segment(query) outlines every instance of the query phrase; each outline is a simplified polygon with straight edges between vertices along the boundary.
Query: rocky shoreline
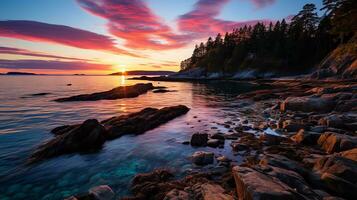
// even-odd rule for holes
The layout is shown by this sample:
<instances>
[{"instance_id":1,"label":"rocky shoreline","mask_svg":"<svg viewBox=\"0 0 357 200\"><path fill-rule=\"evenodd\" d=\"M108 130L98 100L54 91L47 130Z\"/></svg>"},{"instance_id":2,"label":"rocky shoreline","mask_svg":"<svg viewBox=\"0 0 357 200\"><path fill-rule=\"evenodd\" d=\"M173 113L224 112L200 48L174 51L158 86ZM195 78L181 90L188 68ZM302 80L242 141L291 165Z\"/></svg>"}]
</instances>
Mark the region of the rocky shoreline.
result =
<instances>
[{"instance_id":1,"label":"rocky shoreline","mask_svg":"<svg viewBox=\"0 0 357 200\"><path fill-rule=\"evenodd\" d=\"M326 200L357 199L357 111L357 83L353 81L337 81L331 82L309 81L277 81L265 81L265 89L239 95L236 100L245 105L241 108L247 119L238 124L226 122L229 131L225 133L218 132L214 134L200 133L193 134L191 140L183 143L183 148L192 148L184 145L199 146L207 146L206 150L196 152L192 155L191 159L194 164L206 169L189 173L183 178L177 179L174 171L167 169L158 169L149 173L136 175L131 183L131 191L134 196L121 198L125 200L158 199L172 200L201 199L207 200L216 199L222 200L241 199L319 199ZM209 148L224 148L224 142L229 142L231 150L238 156L244 157L242 162L212 153ZM99 198L97 193L89 192L85 194L77 195L67 198L72 200L93 199L110 199L114 197L105 185L100 187L107 188L99 191L111 198Z\"/></svg>"}]
</instances>

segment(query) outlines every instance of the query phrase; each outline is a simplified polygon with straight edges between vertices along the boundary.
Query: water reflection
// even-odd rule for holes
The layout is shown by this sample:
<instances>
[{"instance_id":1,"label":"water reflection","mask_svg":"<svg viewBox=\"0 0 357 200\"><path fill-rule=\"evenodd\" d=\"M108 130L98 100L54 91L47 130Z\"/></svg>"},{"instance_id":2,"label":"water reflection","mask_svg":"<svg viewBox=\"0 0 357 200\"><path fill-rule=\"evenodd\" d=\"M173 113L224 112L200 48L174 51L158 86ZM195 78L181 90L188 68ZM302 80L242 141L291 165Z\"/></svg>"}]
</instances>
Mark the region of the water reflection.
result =
<instances>
[{"instance_id":1,"label":"water reflection","mask_svg":"<svg viewBox=\"0 0 357 200\"><path fill-rule=\"evenodd\" d=\"M53 200L62 199L70 195L86 191L91 187L102 184L107 184L112 187L119 196L127 194L129 182L136 173L147 172L155 168L165 166L176 169L178 175L182 175L186 170L193 167L188 157L194 152L205 148L197 149L180 144L183 141L188 140L193 133L199 131L211 132L216 131L227 131L221 124L227 120L231 120L227 116L236 111L231 107L234 97L243 90L250 89L247 85L233 82L200 84L165 82L161 82L159 86L166 86L171 90L177 90L177 92L158 94L150 92L135 98L107 101L58 103L51 100L56 98L108 90L121 85L132 85L144 81L128 80L124 75L119 77L115 76L39 76L14 77L6 76L0 77L0 199L49 199ZM61 156L30 167L24 165L25 161L36 146L53 137L49 132L52 128L62 125L79 123L86 119L95 118L101 120L119 115L138 111L146 107L159 108L178 104L183 104L191 108L189 113L140 136L127 136L106 143L103 149L99 153L86 155L74 154ZM238 159L231 154L228 141L225 149L208 149L218 154L223 154ZM48 91L51 95L22 99L21 96ZM65 86L68 82L72 83L71 87ZM154 86L159 84L153 81ZM211 129L214 125L217 129Z\"/></svg>"}]
</instances>

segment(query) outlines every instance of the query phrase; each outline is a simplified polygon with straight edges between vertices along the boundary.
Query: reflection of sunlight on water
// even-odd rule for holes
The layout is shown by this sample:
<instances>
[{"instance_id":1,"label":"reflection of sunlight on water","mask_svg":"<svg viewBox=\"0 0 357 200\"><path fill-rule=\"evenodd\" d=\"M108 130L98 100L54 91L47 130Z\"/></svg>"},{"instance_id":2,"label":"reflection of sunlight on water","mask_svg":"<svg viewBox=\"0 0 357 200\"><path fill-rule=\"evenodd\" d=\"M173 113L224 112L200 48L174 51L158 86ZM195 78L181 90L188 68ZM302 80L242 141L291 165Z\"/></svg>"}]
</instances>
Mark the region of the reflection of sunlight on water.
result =
<instances>
[{"instance_id":1,"label":"reflection of sunlight on water","mask_svg":"<svg viewBox=\"0 0 357 200\"><path fill-rule=\"evenodd\" d=\"M125 75L122 75L120 79L120 83L121 85L125 85L126 81L126 79Z\"/></svg>"}]
</instances>

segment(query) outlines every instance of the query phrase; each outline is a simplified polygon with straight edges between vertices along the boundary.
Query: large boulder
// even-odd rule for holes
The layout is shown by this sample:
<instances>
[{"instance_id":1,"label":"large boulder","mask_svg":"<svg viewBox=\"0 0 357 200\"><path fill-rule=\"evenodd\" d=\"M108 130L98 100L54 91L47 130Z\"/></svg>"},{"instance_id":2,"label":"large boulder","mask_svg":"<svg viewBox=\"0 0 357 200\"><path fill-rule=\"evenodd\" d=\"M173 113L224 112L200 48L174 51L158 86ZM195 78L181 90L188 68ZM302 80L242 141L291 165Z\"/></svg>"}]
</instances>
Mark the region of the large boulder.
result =
<instances>
[{"instance_id":1,"label":"large boulder","mask_svg":"<svg viewBox=\"0 0 357 200\"><path fill-rule=\"evenodd\" d=\"M225 194L225 191L220 185L216 184L206 183L201 185L201 189L203 200L233 200L233 197L227 194Z\"/></svg>"},{"instance_id":2,"label":"large boulder","mask_svg":"<svg viewBox=\"0 0 357 200\"><path fill-rule=\"evenodd\" d=\"M275 200L288 199L286 200L300 199L294 190L279 180L256 170L251 168L245 167L236 166L232 170L233 175L235 180L238 197L239 200Z\"/></svg>"},{"instance_id":3,"label":"large boulder","mask_svg":"<svg viewBox=\"0 0 357 200\"><path fill-rule=\"evenodd\" d=\"M280 104L280 110L284 112L289 110L294 111L311 112L315 112L324 113L331 112L334 108L336 103L333 99L329 98L309 97L311 96L307 97L289 97L284 101Z\"/></svg>"},{"instance_id":4,"label":"large boulder","mask_svg":"<svg viewBox=\"0 0 357 200\"><path fill-rule=\"evenodd\" d=\"M357 161L349 159L336 154L336 155L322 157L315 163L314 168L315 172L319 175L324 187L328 189L332 193L338 196L343 197L347 199L357 199Z\"/></svg>"},{"instance_id":5,"label":"large boulder","mask_svg":"<svg viewBox=\"0 0 357 200\"><path fill-rule=\"evenodd\" d=\"M189 108L183 105L177 105L179 106L165 107L161 109L151 108L146 108L138 112L111 118L101 122L105 127L108 131L108 139L114 139L123 135L128 134L134 134L136 135L144 133L147 131L157 127L177 117L187 113L189 110Z\"/></svg>"},{"instance_id":6,"label":"large boulder","mask_svg":"<svg viewBox=\"0 0 357 200\"><path fill-rule=\"evenodd\" d=\"M210 152L200 151L198 151L194 153L191 158L192 158L192 162L197 165L203 165L212 164L214 160L214 153Z\"/></svg>"},{"instance_id":7,"label":"large boulder","mask_svg":"<svg viewBox=\"0 0 357 200\"><path fill-rule=\"evenodd\" d=\"M100 149L106 140L107 130L95 119L90 119L83 122L80 126L75 126L67 132L62 134L47 142L41 145L31 156L29 160L29 163L37 162L42 160L60 155L65 154L76 152L85 152L94 151Z\"/></svg>"},{"instance_id":8,"label":"large boulder","mask_svg":"<svg viewBox=\"0 0 357 200\"><path fill-rule=\"evenodd\" d=\"M76 95L76 96L69 97L56 99L55 101L59 102L78 101L87 101L108 100L112 100L124 98L133 98L145 93L155 88L152 83L138 83L138 84L130 86L121 86L108 91L101 92L89 94Z\"/></svg>"},{"instance_id":9,"label":"large boulder","mask_svg":"<svg viewBox=\"0 0 357 200\"><path fill-rule=\"evenodd\" d=\"M343 151L352 149L357 147L357 136L352 136L346 135L330 132L326 132L319 137L318 142L318 143L321 147L323 149L328 153L331 153Z\"/></svg>"},{"instance_id":10,"label":"large boulder","mask_svg":"<svg viewBox=\"0 0 357 200\"><path fill-rule=\"evenodd\" d=\"M207 146L208 138L208 134L204 134L196 133L192 135L190 143L193 146L199 146L197 147L203 146Z\"/></svg>"}]
</instances>

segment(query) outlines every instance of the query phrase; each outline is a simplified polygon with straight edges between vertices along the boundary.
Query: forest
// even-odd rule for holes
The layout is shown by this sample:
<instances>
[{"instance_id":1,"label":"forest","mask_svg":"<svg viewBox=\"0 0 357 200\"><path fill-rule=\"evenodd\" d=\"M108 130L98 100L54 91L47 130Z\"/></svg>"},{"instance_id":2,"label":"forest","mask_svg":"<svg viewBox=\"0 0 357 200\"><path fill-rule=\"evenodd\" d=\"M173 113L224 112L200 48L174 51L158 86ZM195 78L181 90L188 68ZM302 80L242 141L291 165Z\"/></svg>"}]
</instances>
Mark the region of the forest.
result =
<instances>
[{"instance_id":1,"label":"forest","mask_svg":"<svg viewBox=\"0 0 357 200\"><path fill-rule=\"evenodd\" d=\"M356 21L357 17L357 0L323 0L322 16L318 16L318 10L314 4L306 4L298 14L288 20L283 19L279 21L267 23L258 23L253 26L245 26L223 34L219 33L215 38L210 37L207 41L196 46L191 57L181 62L181 71L184 71L196 68L200 68L207 72L232 73L247 70L253 70L261 72L271 72L283 75L299 74L311 72L327 55L339 45L345 43L353 36L357 29Z\"/></svg>"}]
</instances>

